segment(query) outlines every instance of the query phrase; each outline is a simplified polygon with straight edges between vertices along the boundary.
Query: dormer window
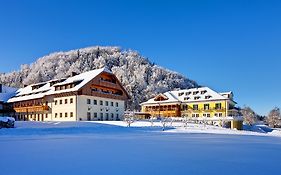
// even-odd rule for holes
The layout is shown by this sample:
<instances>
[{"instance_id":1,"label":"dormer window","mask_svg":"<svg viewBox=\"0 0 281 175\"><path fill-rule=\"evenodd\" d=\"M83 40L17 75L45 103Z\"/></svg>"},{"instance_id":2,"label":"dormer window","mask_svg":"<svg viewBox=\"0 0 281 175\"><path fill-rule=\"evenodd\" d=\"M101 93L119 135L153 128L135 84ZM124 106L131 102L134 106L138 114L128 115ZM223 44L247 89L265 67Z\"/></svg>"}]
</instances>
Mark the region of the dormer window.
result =
<instances>
[{"instance_id":1,"label":"dormer window","mask_svg":"<svg viewBox=\"0 0 281 175\"><path fill-rule=\"evenodd\" d=\"M209 96L205 96L205 99L209 99L213 96L207 95Z\"/></svg>"},{"instance_id":2,"label":"dormer window","mask_svg":"<svg viewBox=\"0 0 281 175\"><path fill-rule=\"evenodd\" d=\"M200 91L195 91L194 90L193 95L197 95L199 92Z\"/></svg>"},{"instance_id":3,"label":"dormer window","mask_svg":"<svg viewBox=\"0 0 281 175\"><path fill-rule=\"evenodd\" d=\"M200 94L204 94L208 91L204 90L200 92L202 93Z\"/></svg>"},{"instance_id":4,"label":"dormer window","mask_svg":"<svg viewBox=\"0 0 281 175\"><path fill-rule=\"evenodd\" d=\"M200 98L201 97L198 96L194 97L194 100L199 100Z\"/></svg>"},{"instance_id":5,"label":"dormer window","mask_svg":"<svg viewBox=\"0 0 281 175\"><path fill-rule=\"evenodd\" d=\"M186 96L190 95L192 93L190 92L186 92Z\"/></svg>"},{"instance_id":6,"label":"dormer window","mask_svg":"<svg viewBox=\"0 0 281 175\"><path fill-rule=\"evenodd\" d=\"M189 97L185 97L184 99L185 101L191 99Z\"/></svg>"},{"instance_id":7,"label":"dormer window","mask_svg":"<svg viewBox=\"0 0 281 175\"><path fill-rule=\"evenodd\" d=\"M178 93L178 96L182 96L184 93L185 92L182 92Z\"/></svg>"}]
</instances>

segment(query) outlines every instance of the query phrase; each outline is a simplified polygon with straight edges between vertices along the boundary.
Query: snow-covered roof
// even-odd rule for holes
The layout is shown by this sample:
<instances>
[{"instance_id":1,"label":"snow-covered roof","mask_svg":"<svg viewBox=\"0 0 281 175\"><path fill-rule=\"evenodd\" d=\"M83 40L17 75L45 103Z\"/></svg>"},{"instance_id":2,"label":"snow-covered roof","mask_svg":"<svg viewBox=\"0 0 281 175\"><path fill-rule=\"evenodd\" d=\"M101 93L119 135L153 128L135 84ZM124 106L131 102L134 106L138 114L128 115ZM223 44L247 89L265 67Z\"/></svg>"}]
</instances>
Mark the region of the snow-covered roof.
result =
<instances>
[{"instance_id":1,"label":"snow-covered roof","mask_svg":"<svg viewBox=\"0 0 281 175\"><path fill-rule=\"evenodd\" d=\"M2 85L2 91L0 93L0 102L7 102L9 98L10 98L16 94L15 92L19 89L11 87L10 87Z\"/></svg>"},{"instance_id":2,"label":"snow-covered roof","mask_svg":"<svg viewBox=\"0 0 281 175\"><path fill-rule=\"evenodd\" d=\"M231 100L232 102L232 99L225 96L223 95L228 93L232 94L232 92L224 93L220 93L216 92L208 87L199 87L201 88L183 89L185 90L169 91L162 94L168 98L166 100L158 101L154 99L156 98L152 98L145 102L141 103L141 105L155 104L162 103L179 103L186 102L184 103L191 102L209 101L220 100Z\"/></svg>"},{"instance_id":3,"label":"snow-covered roof","mask_svg":"<svg viewBox=\"0 0 281 175\"><path fill-rule=\"evenodd\" d=\"M8 102L14 102L28 100L32 99L43 98L44 96L62 93L69 92L77 91L102 72L112 73L111 71L106 68L100 68L102 69L97 69L79 74L80 75L73 76L63 80L63 81L53 84L54 80L53 80L46 82L34 84L25 87L20 89L16 92L16 96L13 96L15 97L9 99ZM75 82L80 82L75 86L73 87L68 89L60 90L55 91L55 86L70 84ZM37 85L41 86L37 89L33 89L32 87ZM54 81L58 81L60 80L56 80Z\"/></svg>"}]
</instances>

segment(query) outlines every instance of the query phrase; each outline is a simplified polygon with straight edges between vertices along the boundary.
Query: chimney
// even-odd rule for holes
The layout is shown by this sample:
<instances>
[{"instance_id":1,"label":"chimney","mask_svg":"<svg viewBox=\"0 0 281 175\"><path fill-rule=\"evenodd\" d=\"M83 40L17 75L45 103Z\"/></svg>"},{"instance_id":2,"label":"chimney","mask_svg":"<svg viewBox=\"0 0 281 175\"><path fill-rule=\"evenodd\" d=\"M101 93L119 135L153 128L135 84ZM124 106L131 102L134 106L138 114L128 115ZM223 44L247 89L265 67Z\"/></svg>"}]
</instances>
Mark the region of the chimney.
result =
<instances>
[{"instance_id":1,"label":"chimney","mask_svg":"<svg viewBox=\"0 0 281 175\"><path fill-rule=\"evenodd\" d=\"M71 75L71 77L78 75L76 72L72 72Z\"/></svg>"},{"instance_id":2,"label":"chimney","mask_svg":"<svg viewBox=\"0 0 281 175\"><path fill-rule=\"evenodd\" d=\"M2 84L0 84L0 93L2 93Z\"/></svg>"}]
</instances>

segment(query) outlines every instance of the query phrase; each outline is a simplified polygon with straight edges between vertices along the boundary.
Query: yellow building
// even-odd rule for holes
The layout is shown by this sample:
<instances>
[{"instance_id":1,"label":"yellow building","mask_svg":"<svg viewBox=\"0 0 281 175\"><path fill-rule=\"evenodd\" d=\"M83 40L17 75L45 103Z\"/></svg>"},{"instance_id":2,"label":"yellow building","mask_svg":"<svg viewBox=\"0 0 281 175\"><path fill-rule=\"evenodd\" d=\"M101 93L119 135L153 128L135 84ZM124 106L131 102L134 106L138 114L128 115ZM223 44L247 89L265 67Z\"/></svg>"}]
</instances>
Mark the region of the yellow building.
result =
<instances>
[{"instance_id":1,"label":"yellow building","mask_svg":"<svg viewBox=\"0 0 281 175\"><path fill-rule=\"evenodd\" d=\"M142 112L148 113L152 116L156 117L160 116L169 117L188 117L198 119L203 118L211 121L228 119L229 120L233 119L239 115L236 106L235 108L236 103L233 99L233 93L231 92L219 93L207 87L203 87L197 88L183 90L173 91L169 91L165 93L157 95L157 96L141 104L142 108ZM235 128L242 129L237 127Z\"/></svg>"}]
</instances>

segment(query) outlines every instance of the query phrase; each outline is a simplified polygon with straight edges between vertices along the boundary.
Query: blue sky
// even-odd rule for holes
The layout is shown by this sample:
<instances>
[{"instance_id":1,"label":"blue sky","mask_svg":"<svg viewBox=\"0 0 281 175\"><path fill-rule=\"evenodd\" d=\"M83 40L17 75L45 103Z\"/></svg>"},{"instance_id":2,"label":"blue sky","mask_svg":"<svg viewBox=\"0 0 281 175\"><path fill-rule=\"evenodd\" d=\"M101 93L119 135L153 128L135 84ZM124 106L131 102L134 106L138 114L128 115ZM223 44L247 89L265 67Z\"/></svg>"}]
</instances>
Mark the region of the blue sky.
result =
<instances>
[{"instance_id":1,"label":"blue sky","mask_svg":"<svg viewBox=\"0 0 281 175\"><path fill-rule=\"evenodd\" d=\"M21 64L31 63L40 57L55 51L62 51L96 45L104 45L119 46L123 48L136 50L154 62L162 66L181 73L203 85L209 86L214 89L220 91L232 90L239 105L248 105L261 114L267 114L269 110L275 106L281 107L281 0L266 0L262 1L256 0L227 0L221 0L165 1L156 0L130 1L90 1L82 0L72 1L60 0L38 1L24 0L20 1L12 0L0 0L0 57L1 61L0 72L6 72L19 69Z\"/></svg>"}]
</instances>

